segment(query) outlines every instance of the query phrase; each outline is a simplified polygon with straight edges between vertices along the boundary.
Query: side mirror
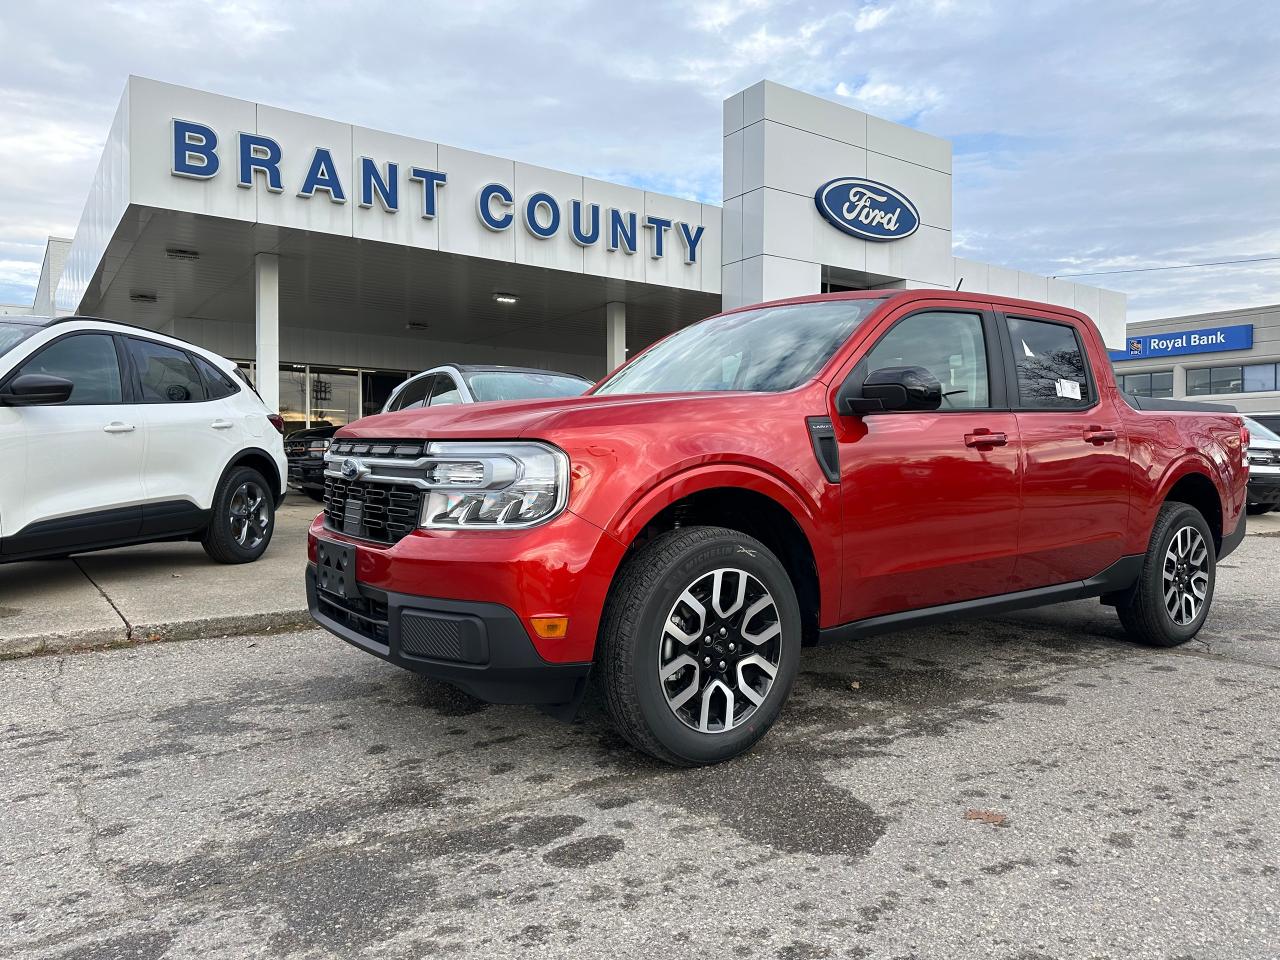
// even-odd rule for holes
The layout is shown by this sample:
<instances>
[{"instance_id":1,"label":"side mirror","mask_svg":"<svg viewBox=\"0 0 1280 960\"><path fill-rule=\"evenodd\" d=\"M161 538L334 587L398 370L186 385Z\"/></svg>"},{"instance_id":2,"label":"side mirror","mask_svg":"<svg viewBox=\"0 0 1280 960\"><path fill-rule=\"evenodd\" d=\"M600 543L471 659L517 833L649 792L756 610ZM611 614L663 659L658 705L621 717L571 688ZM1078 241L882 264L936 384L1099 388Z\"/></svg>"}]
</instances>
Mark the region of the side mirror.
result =
<instances>
[{"instance_id":1,"label":"side mirror","mask_svg":"<svg viewBox=\"0 0 1280 960\"><path fill-rule=\"evenodd\" d=\"M940 409L942 399L941 382L922 366L880 368L872 371L860 385L849 380L842 386L837 397L837 408L842 413L854 415L891 411L927 411Z\"/></svg>"},{"instance_id":2,"label":"side mirror","mask_svg":"<svg viewBox=\"0 0 1280 960\"><path fill-rule=\"evenodd\" d=\"M67 402L71 397L74 387L73 381L50 375L33 373L19 376L12 380L0 393L0 404L11 406L24 406L55 405Z\"/></svg>"}]
</instances>

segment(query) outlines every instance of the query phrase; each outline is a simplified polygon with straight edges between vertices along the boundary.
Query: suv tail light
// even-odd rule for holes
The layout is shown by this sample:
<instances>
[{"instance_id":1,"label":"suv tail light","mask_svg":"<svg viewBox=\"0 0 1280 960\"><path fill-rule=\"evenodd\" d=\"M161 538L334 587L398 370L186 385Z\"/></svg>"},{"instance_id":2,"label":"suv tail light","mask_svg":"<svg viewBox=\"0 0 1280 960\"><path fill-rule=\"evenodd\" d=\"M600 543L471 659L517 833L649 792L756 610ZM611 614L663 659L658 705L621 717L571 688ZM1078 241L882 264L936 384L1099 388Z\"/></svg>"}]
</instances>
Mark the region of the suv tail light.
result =
<instances>
[{"instance_id":1,"label":"suv tail light","mask_svg":"<svg viewBox=\"0 0 1280 960\"><path fill-rule=\"evenodd\" d=\"M1248 450L1250 437L1249 431L1247 426L1242 419L1240 429L1240 434L1242 461L1246 469L1249 464L1249 454Z\"/></svg>"},{"instance_id":2,"label":"suv tail light","mask_svg":"<svg viewBox=\"0 0 1280 960\"><path fill-rule=\"evenodd\" d=\"M285 431L285 427L284 418L278 414L268 414L268 419L281 435L284 435Z\"/></svg>"}]
</instances>

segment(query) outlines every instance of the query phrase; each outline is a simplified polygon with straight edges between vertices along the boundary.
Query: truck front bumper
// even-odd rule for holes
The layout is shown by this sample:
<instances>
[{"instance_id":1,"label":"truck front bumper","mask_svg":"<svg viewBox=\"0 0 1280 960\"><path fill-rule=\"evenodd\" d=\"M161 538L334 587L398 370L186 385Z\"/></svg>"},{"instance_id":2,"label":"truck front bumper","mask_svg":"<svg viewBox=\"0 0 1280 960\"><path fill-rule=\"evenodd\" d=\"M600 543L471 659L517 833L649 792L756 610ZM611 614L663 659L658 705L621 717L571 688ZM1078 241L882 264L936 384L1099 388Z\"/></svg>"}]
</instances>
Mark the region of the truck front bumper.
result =
<instances>
[{"instance_id":1,"label":"truck front bumper","mask_svg":"<svg viewBox=\"0 0 1280 960\"><path fill-rule=\"evenodd\" d=\"M1247 501L1251 503L1280 504L1280 472L1274 473L1259 473L1255 471L1251 471L1248 483Z\"/></svg>"},{"instance_id":2,"label":"truck front bumper","mask_svg":"<svg viewBox=\"0 0 1280 960\"><path fill-rule=\"evenodd\" d=\"M518 616L511 609L496 603L452 600L389 592L355 582L346 598L317 588L317 566L311 562L305 576L310 613L317 622L342 639L364 651L403 668L452 684L486 702L514 704L578 704L591 663L553 664L541 659Z\"/></svg>"}]
</instances>

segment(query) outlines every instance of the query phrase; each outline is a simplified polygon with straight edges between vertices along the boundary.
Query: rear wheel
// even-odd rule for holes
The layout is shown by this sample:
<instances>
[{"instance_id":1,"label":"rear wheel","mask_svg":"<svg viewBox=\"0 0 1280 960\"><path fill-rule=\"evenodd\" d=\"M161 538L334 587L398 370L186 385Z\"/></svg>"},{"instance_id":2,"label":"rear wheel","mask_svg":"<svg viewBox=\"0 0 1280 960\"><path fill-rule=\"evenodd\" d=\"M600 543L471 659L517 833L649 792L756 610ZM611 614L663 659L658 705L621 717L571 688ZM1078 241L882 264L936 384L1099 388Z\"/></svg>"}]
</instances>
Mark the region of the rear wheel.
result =
<instances>
[{"instance_id":1,"label":"rear wheel","mask_svg":"<svg viewBox=\"0 0 1280 960\"><path fill-rule=\"evenodd\" d=\"M1202 627L1211 605L1216 575L1216 549L1211 531L1200 512L1188 504L1169 501L1163 505L1157 518L1138 582L1128 596L1117 605L1117 612L1126 631L1132 638L1147 645L1165 647L1180 645L1192 639Z\"/></svg>"},{"instance_id":2,"label":"rear wheel","mask_svg":"<svg viewBox=\"0 0 1280 960\"><path fill-rule=\"evenodd\" d=\"M249 467L237 467L226 475L215 494L210 521L202 541L205 550L209 557L217 562L231 564L250 562L259 558L268 546L274 529L274 501L270 494L267 482L259 472Z\"/></svg>"},{"instance_id":3,"label":"rear wheel","mask_svg":"<svg viewBox=\"0 0 1280 960\"><path fill-rule=\"evenodd\" d=\"M793 586L782 564L758 541L737 531L714 527L692 527L665 533L637 551L620 573L611 592L602 625L598 675L605 706L619 732L635 747L668 763L685 766L716 763L745 752L770 729L789 693L798 667L801 633L800 613Z\"/></svg>"}]
</instances>

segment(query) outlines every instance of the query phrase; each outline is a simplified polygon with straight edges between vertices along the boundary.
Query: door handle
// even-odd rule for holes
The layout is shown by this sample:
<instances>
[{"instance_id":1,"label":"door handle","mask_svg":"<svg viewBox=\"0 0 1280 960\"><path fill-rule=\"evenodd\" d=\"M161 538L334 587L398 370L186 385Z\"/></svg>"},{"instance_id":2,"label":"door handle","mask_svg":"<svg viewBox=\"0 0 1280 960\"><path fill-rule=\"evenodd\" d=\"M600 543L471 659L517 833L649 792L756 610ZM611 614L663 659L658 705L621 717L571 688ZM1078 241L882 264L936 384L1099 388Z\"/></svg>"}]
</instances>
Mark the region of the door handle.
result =
<instances>
[{"instance_id":1,"label":"door handle","mask_svg":"<svg viewBox=\"0 0 1280 960\"><path fill-rule=\"evenodd\" d=\"M232 421L224 419L216 419L211 423L211 427L216 430L223 430L228 429L234 426Z\"/></svg>"},{"instance_id":2,"label":"door handle","mask_svg":"<svg viewBox=\"0 0 1280 960\"><path fill-rule=\"evenodd\" d=\"M1097 446L1107 442L1113 442L1117 440L1117 434L1115 430L1094 426L1088 426L1084 432L1084 439L1088 442Z\"/></svg>"},{"instance_id":3,"label":"door handle","mask_svg":"<svg viewBox=\"0 0 1280 960\"><path fill-rule=\"evenodd\" d=\"M1007 435L1003 432L993 432L986 428L978 428L971 433L965 435L965 446L980 449L1007 445Z\"/></svg>"},{"instance_id":4,"label":"door handle","mask_svg":"<svg viewBox=\"0 0 1280 960\"><path fill-rule=\"evenodd\" d=\"M103 431L109 434L127 433L136 430L135 425L131 424L127 424L119 421L114 421L103 427Z\"/></svg>"}]
</instances>

